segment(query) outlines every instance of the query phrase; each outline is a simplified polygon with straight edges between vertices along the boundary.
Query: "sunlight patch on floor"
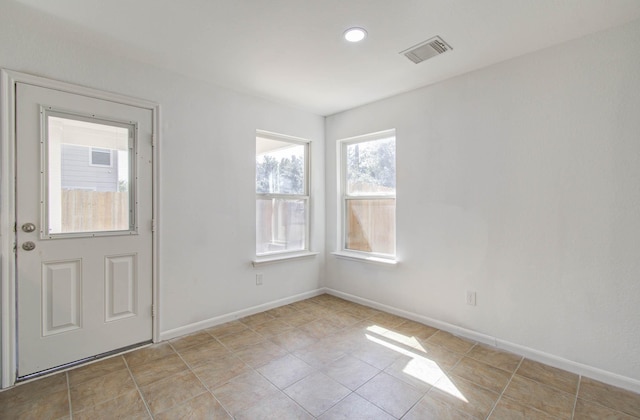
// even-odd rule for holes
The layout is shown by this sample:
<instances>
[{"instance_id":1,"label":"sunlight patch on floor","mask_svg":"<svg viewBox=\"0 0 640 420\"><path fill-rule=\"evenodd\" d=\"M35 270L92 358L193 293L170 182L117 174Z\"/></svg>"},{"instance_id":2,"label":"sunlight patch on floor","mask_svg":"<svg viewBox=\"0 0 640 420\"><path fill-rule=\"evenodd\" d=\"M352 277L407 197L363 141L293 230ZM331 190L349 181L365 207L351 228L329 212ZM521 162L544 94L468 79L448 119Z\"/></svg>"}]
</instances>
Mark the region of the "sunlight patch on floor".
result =
<instances>
[{"instance_id":1,"label":"sunlight patch on floor","mask_svg":"<svg viewBox=\"0 0 640 420\"><path fill-rule=\"evenodd\" d=\"M427 384L434 386L443 391L464 402L469 403L465 397L436 362L426 357L427 352L415 337L409 337L375 325L367 328L372 334L364 334L368 340L401 354L409 359L402 370L402 372ZM387 339L394 340L398 345L388 341L377 337L373 333ZM421 352L425 354L417 353Z\"/></svg>"}]
</instances>

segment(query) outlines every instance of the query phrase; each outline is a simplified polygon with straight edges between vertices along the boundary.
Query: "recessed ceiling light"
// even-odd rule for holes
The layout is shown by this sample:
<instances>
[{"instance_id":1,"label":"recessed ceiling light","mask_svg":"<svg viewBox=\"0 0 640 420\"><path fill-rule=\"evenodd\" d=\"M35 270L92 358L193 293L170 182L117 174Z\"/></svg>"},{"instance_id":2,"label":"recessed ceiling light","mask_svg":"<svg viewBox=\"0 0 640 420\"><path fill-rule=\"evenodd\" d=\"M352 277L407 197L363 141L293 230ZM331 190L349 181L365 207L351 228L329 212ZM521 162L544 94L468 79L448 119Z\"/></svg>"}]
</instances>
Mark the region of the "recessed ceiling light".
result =
<instances>
[{"instance_id":1,"label":"recessed ceiling light","mask_svg":"<svg viewBox=\"0 0 640 420\"><path fill-rule=\"evenodd\" d=\"M344 37L347 41L352 42L359 42L366 38L367 34L366 30L362 28L358 27L352 27L354 28L350 28L344 32Z\"/></svg>"}]
</instances>

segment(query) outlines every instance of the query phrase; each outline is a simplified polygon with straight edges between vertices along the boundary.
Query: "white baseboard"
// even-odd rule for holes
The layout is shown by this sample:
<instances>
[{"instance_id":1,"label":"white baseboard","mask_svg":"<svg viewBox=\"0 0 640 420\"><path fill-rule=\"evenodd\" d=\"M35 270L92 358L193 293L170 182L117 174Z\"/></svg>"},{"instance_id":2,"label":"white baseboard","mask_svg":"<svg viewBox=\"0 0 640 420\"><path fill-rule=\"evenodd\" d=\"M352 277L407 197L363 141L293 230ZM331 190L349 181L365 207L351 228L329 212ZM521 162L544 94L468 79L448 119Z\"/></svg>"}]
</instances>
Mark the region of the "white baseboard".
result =
<instances>
[{"instance_id":1,"label":"white baseboard","mask_svg":"<svg viewBox=\"0 0 640 420\"><path fill-rule=\"evenodd\" d=\"M221 324L281 306L316 296L326 292L322 288L307 292L255 306L204 320L169 330L160 332L160 341L163 341L178 337Z\"/></svg>"},{"instance_id":2,"label":"white baseboard","mask_svg":"<svg viewBox=\"0 0 640 420\"><path fill-rule=\"evenodd\" d=\"M461 327L452 324L400 309L333 289L324 287L324 292L347 300L397 315L411 320L429 325L458 336L495 347L520 355L529 359L603 382L611 385L629 390L636 393L640 393L640 381L635 379L576 362L534 349Z\"/></svg>"}]
</instances>

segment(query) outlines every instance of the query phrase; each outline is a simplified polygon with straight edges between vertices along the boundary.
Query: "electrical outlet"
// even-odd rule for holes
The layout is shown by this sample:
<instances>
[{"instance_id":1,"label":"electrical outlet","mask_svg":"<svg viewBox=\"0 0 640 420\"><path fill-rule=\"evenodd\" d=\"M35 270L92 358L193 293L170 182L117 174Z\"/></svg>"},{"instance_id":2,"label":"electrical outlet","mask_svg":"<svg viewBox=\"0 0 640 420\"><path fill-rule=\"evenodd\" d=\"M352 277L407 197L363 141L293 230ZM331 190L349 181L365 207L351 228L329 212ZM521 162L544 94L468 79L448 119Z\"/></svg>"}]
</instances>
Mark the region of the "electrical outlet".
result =
<instances>
[{"instance_id":1,"label":"electrical outlet","mask_svg":"<svg viewBox=\"0 0 640 420\"><path fill-rule=\"evenodd\" d=\"M476 292L474 291L467 291L466 294L466 303L467 305L476 306Z\"/></svg>"},{"instance_id":2,"label":"electrical outlet","mask_svg":"<svg viewBox=\"0 0 640 420\"><path fill-rule=\"evenodd\" d=\"M263 283L263 274L261 273L257 273L256 276L256 285L262 285Z\"/></svg>"}]
</instances>

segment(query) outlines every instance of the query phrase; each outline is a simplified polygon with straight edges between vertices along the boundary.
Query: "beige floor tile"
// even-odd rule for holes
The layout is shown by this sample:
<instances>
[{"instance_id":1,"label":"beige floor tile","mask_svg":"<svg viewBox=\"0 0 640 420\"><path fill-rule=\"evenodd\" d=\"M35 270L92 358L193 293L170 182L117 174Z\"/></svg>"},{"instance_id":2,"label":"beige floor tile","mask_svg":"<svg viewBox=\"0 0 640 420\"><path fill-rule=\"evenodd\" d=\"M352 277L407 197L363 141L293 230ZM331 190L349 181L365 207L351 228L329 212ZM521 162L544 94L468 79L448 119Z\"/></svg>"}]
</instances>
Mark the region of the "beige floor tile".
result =
<instances>
[{"instance_id":1,"label":"beige floor tile","mask_svg":"<svg viewBox=\"0 0 640 420\"><path fill-rule=\"evenodd\" d=\"M307 324L307 323L315 320L316 316L311 313L302 311L297 312L292 314L284 317L278 318L280 319L288 324L293 325L291 326L298 327Z\"/></svg>"},{"instance_id":2,"label":"beige floor tile","mask_svg":"<svg viewBox=\"0 0 640 420\"><path fill-rule=\"evenodd\" d=\"M363 320L346 328L342 331L349 331L356 332L360 333L362 337L366 337L366 335L371 334L372 331L378 331L377 334L382 336L388 330L367 319Z\"/></svg>"},{"instance_id":3,"label":"beige floor tile","mask_svg":"<svg viewBox=\"0 0 640 420\"><path fill-rule=\"evenodd\" d=\"M352 391L357 389L380 372L380 370L356 358L349 355L346 355L341 358L322 368L322 372L331 378L335 380Z\"/></svg>"},{"instance_id":4,"label":"beige floor tile","mask_svg":"<svg viewBox=\"0 0 640 420\"><path fill-rule=\"evenodd\" d=\"M428 395L435 399L442 401L452 407L478 418L486 418L489 414L498 399L500 394L479 386L461 378L453 376L449 377L445 376L439 380L431 390Z\"/></svg>"},{"instance_id":5,"label":"beige floor tile","mask_svg":"<svg viewBox=\"0 0 640 420\"><path fill-rule=\"evenodd\" d=\"M218 339L221 343L227 347L232 350L236 350L243 347L258 343L265 340L266 338L251 330L245 330L238 333L232 334L222 337Z\"/></svg>"},{"instance_id":6,"label":"beige floor tile","mask_svg":"<svg viewBox=\"0 0 640 420\"><path fill-rule=\"evenodd\" d=\"M175 353L175 352L168 342L161 342L163 343L156 344L137 350L125 354L124 357L129 367L137 366L160 359Z\"/></svg>"},{"instance_id":7,"label":"beige floor tile","mask_svg":"<svg viewBox=\"0 0 640 420\"><path fill-rule=\"evenodd\" d=\"M227 335L234 334L248 329L248 327L244 324L239 321L233 321L222 324L206 329L208 333L217 338L223 337Z\"/></svg>"},{"instance_id":8,"label":"beige floor tile","mask_svg":"<svg viewBox=\"0 0 640 420\"><path fill-rule=\"evenodd\" d=\"M640 395L626 390L609 385L603 383L592 379L583 377L580 383L579 398L595 402L610 408L613 408L617 410L633 416L640 417Z\"/></svg>"},{"instance_id":9,"label":"beige floor tile","mask_svg":"<svg viewBox=\"0 0 640 420\"><path fill-rule=\"evenodd\" d=\"M186 371L165 378L140 388L143 396L153 415L157 414L170 409L175 406L183 403L207 391L195 375L191 371Z\"/></svg>"},{"instance_id":10,"label":"beige floor tile","mask_svg":"<svg viewBox=\"0 0 640 420\"><path fill-rule=\"evenodd\" d=\"M382 372L355 391L359 395L382 409L397 418L401 417L424 395L411 386L384 372Z\"/></svg>"},{"instance_id":11,"label":"beige floor tile","mask_svg":"<svg viewBox=\"0 0 640 420\"><path fill-rule=\"evenodd\" d=\"M194 419L201 420L230 420L231 417L222 406L208 391L187 401L159 414L154 416L154 420L190 420Z\"/></svg>"},{"instance_id":12,"label":"beige floor tile","mask_svg":"<svg viewBox=\"0 0 640 420\"><path fill-rule=\"evenodd\" d=\"M296 308L291 305L286 305L278 307L272 309L265 312L266 313L276 318L289 317L287 316L295 315L298 311Z\"/></svg>"},{"instance_id":13,"label":"beige floor tile","mask_svg":"<svg viewBox=\"0 0 640 420\"><path fill-rule=\"evenodd\" d=\"M523 405L535 408L557 418L571 418L573 408L575 401L575 395L568 394L558 390L523 377L516 374L512 379L503 395Z\"/></svg>"},{"instance_id":14,"label":"beige floor tile","mask_svg":"<svg viewBox=\"0 0 640 420\"><path fill-rule=\"evenodd\" d=\"M579 376L575 374L527 359L524 359L517 371L518 375L525 377L570 394L575 394L577 391Z\"/></svg>"},{"instance_id":15,"label":"beige floor tile","mask_svg":"<svg viewBox=\"0 0 640 420\"><path fill-rule=\"evenodd\" d=\"M556 418L534 408L523 405L503 396L499 401L489 418L492 420L557 420Z\"/></svg>"},{"instance_id":16,"label":"beige floor tile","mask_svg":"<svg viewBox=\"0 0 640 420\"><path fill-rule=\"evenodd\" d=\"M192 370L204 384L211 390L231 380L240 375L244 374L250 370L249 366L237 357L231 354L229 354L210 360L210 363L199 365Z\"/></svg>"},{"instance_id":17,"label":"beige floor tile","mask_svg":"<svg viewBox=\"0 0 640 420\"><path fill-rule=\"evenodd\" d=\"M141 387L188 369L187 365L183 361L176 353L174 353L162 358L142 365L130 367L132 373L136 382Z\"/></svg>"},{"instance_id":18,"label":"beige floor tile","mask_svg":"<svg viewBox=\"0 0 640 420\"><path fill-rule=\"evenodd\" d=\"M274 318L273 316L265 312L261 312L253 315L242 318L239 321L251 328L252 328Z\"/></svg>"},{"instance_id":19,"label":"beige floor tile","mask_svg":"<svg viewBox=\"0 0 640 420\"><path fill-rule=\"evenodd\" d=\"M318 304L309 299L305 299L305 300L298 301L290 304L289 306L298 311L303 312L316 307Z\"/></svg>"},{"instance_id":20,"label":"beige floor tile","mask_svg":"<svg viewBox=\"0 0 640 420\"><path fill-rule=\"evenodd\" d=\"M10 389L0 392L0 418L6 418L1 414L6 412L19 413L28 409L29 405L50 394L62 391L67 391L67 373L59 373L54 375L18 385Z\"/></svg>"},{"instance_id":21,"label":"beige floor tile","mask_svg":"<svg viewBox=\"0 0 640 420\"><path fill-rule=\"evenodd\" d=\"M330 315L325 316L324 318L340 328L341 329L351 326L359 322L363 321L363 319L355 315L345 311L340 311L342 312L337 312Z\"/></svg>"},{"instance_id":22,"label":"beige floor tile","mask_svg":"<svg viewBox=\"0 0 640 420\"><path fill-rule=\"evenodd\" d=\"M71 404L73 412L81 411L90 407L115 398L123 394L136 389L132 378L128 370L119 370L84 382L76 386L70 388Z\"/></svg>"},{"instance_id":23,"label":"beige floor tile","mask_svg":"<svg viewBox=\"0 0 640 420\"><path fill-rule=\"evenodd\" d=\"M352 304L344 309L344 311L363 319L366 319L378 313L378 311L372 308L365 306L357 304Z\"/></svg>"},{"instance_id":24,"label":"beige floor tile","mask_svg":"<svg viewBox=\"0 0 640 420\"><path fill-rule=\"evenodd\" d=\"M303 331L318 339L324 338L326 336L340 331L341 327L328 320L324 318L321 318L303 325L304 326L299 327L299 330Z\"/></svg>"},{"instance_id":25,"label":"beige floor tile","mask_svg":"<svg viewBox=\"0 0 640 420\"><path fill-rule=\"evenodd\" d=\"M464 356L459 353L453 352L441 346L427 342L423 342L423 346L424 352L417 353L437 363L440 368L446 371L450 371Z\"/></svg>"},{"instance_id":26,"label":"beige floor tile","mask_svg":"<svg viewBox=\"0 0 640 420\"><path fill-rule=\"evenodd\" d=\"M397 334L400 334L409 337L415 338L419 340L426 340L440 330L433 327L422 324L411 320L407 320L400 324L391 328L391 331Z\"/></svg>"},{"instance_id":27,"label":"beige floor tile","mask_svg":"<svg viewBox=\"0 0 640 420\"><path fill-rule=\"evenodd\" d=\"M231 354L229 350L217 341L210 342L194 346L180 351L179 354L188 365L192 368L205 364L220 357Z\"/></svg>"},{"instance_id":28,"label":"beige floor tile","mask_svg":"<svg viewBox=\"0 0 640 420\"><path fill-rule=\"evenodd\" d=\"M0 419L58 419L69 415L69 399L67 390L63 389L54 392L44 393L24 399L7 403L7 401L2 401L2 405L0 405ZM10 393L10 391L6 391L1 394Z\"/></svg>"},{"instance_id":29,"label":"beige floor tile","mask_svg":"<svg viewBox=\"0 0 640 420\"><path fill-rule=\"evenodd\" d=\"M298 329L294 329L275 336L271 338L274 343L290 351L294 351L308 346L317 342L318 341L315 337L304 331Z\"/></svg>"},{"instance_id":30,"label":"beige floor tile","mask_svg":"<svg viewBox=\"0 0 640 420\"><path fill-rule=\"evenodd\" d=\"M453 374L495 392L502 392L512 375L505 371L475 360L464 356L462 359L451 372Z\"/></svg>"},{"instance_id":31,"label":"beige floor tile","mask_svg":"<svg viewBox=\"0 0 640 420\"><path fill-rule=\"evenodd\" d=\"M352 303L348 301L341 299L338 300L333 302L328 306L334 311L339 312L343 311L348 308L352 307Z\"/></svg>"},{"instance_id":32,"label":"beige floor tile","mask_svg":"<svg viewBox=\"0 0 640 420\"><path fill-rule=\"evenodd\" d=\"M439 400L433 398L427 393L403 418L403 420L475 420L476 418L464 412L458 410Z\"/></svg>"},{"instance_id":33,"label":"beige floor tile","mask_svg":"<svg viewBox=\"0 0 640 420\"><path fill-rule=\"evenodd\" d=\"M313 314L316 318L317 319L322 318L328 315L334 314L334 310L331 309L326 306L320 305L319 304L314 307L307 309L307 312Z\"/></svg>"},{"instance_id":34,"label":"beige floor tile","mask_svg":"<svg viewBox=\"0 0 640 420\"><path fill-rule=\"evenodd\" d=\"M506 371L512 373L517 369L523 357L517 355L481 344L476 344L466 355L466 356Z\"/></svg>"},{"instance_id":35,"label":"beige floor tile","mask_svg":"<svg viewBox=\"0 0 640 420\"><path fill-rule=\"evenodd\" d=\"M146 419L150 417L146 407L138 391L132 390L113 399L88 408L82 411L73 413L73 420L113 419L119 418L136 419Z\"/></svg>"},{"instance_id":36,"label":"beige floor tile","mask_svg":"<svg viewBox=\"0 0 640 420\"><path fill-rule=\"evenodd\" d=\"M349 394L351 391L332 379L320 372L316 372L297 382L284 390L285 393L311 414L316 417L322 414Z\"/></svg>"},{"instance_id":37,"label":"beige floor tile","mask_svg":"<svg viewBox=\"0 0 640 420\"><path fill-rule=\"evenodd\" d=\"M396 327L402 324L407 321L407 319L391 314L384 312L379 312L367 318L367 321L381 327L392 330Z\"/></svg>"},{"instance_id":38,"label":"beige floor tile","mask_svg":"<svg viewBox=\"0 0 640 420\"><path fill-rule=\"evenodd\" d=\"M353 392L318 418L322 420L355 420L364 419L387 420L393 420L393 417L365 399L354 393Z\"/></svg>"},{"instance_id":39,"label":"beige floor tile","mask_svg":"<svg viewBox=\"0 0 640 420\"><path fill-rule=\"evenodd\" d=\"M318 342L323 344L330 343L330 346L333 351L337 351L343 353L349 353L364 344L369 343L363 332L349 328L347 328Z\"/></svg>"},{"instance_id":40,"label":"beige floor tile","mask_svg":"<svg viewBox=\"0 0 640 420\"><path fill-rule=\"evenodd\" d=\"M279 359L277 359L257 369L262 375L278 388L283 389L316 371L311 366L298 358L290 354L289 354Z\"/></svg>"},{"instance_id":41,"label":"beige floor tile","mask_svg":"<svg viewBox=\"0 0 640 420\"><path fill-rule=\"evenodd\" d=\"M325 306L330 306L333 304L337 302L346 303L346 301L342 299L332 295L328 294L324 294L318 295L309 299L309 300Z\"/></svg>"},{"instance_id":42,"label":"beige floor tile","mask_svg":"<svg viewBox=\"0 0 640 420\"><path fill-rule=\"evenodd\" d=\"M252 345L240 348L233 353L235 355L253 368L257 368L270 362L287 354L288 351L269 340L268 340Z\"/></svg>"},{"instance_id":43,"label":"beige floor tile","mask_svg":"<svg viewBox=\"0 0 640 420\"><path fill-rule=\"evenodd\" d=\"M417 356L412 357L403 355L384 370L387 373L414 387L422 393L429 391L445 374L438 364L428 358Z\"/></svg>"},{"instance_id":44,"label":"beige floor tile","mask_svg":"<svg viewBox=\"0 0 640 420\"><path fill-rule=\"evenodd\" d=\"M233 416L257 404L262 400L266 398L275 398L280 392L276 387L255 371L250 371L218 387L213 390L213 394L223 406Z\"/></svg>"},{"instance_id":45,"label":"beige floor tile","mask_svg":"<svg viewBox=\"0 0 640 420\"><path fill-rule=\"evenodd\" d=\"M339 346L335 346L331 338L324 338L309 346L293 351L294 355L303 360L310 365L316 368L321 368L329 364L345 355L345 352Z\"/></svg>"},{"instance_id":46,"label":"beige floor tile","mask_svg":"<svg viewBox=\"0 0 640 420\"><path fill-rule=\"evenodd\" d=\"M576 403L574 415L574 420L599 420L603 419L612 420L633 420L637 418L598 404L586 400L578 399Z\"/></svg>"},{"instance_id":47,"label":"beige floor tile","mask_svg":"<svg viewBox=\"0 0 640 420\"><path fill-rule=\"evenodd\" d=\"M426 340L427 342L439 345L444 347L452 351L463 354L470 350L475 344L474 342L468 340L463 338L457 337L449 333L440 330L434 334Z\"/></svg>"},{"instance_id":48,"label":"beige floor tile","mask_svg":"<svg viewBox=\"0 0 640 420\"><path fill-rule=\"evenodd\" d=\"M202 331L194 334L184 336L170 340L169 342L174 349L178 352L193 346L208 343L215 340L212 336L205 331Z\"/></svg>"},{"instance_id":49,"label":"beige floor tile","mask_svg":"<svg viewBox=\"0 0 640 420\"><path fill-rule=\"evenodd\" d=\"M355 357L379 369L383 370L394 362L403 355L403 353L386 345L384 341L380 342L368 341L359 345L352 350L351 354Z\"/></svg>"},{"instance_id":50,"label":"beige floor tile","mask_svg":"<svg viewBox=\"0 0 640 420\"><path fill-rule=\"evenodd\" d=\"M266 337L271 337L276 335L290 330L294 328L294 327L281 319L276 318L254 327L253 326L253 330L259 334Z\"/></svg>"},{"instance_id":51,"label":"beige floor tile","mask_svg":"<svg viewBox=\"0 0 640 420\"><path fill-rule=\"evenodd\" d=\"M127 369L122 356L118 356L103 360L68 371L69 377L69 386L75 386L85 381L99 377L109 373Z\"/></svg>"},{"instance_id":52,"label":"beige floor tile","mask_svg":"<svg viewBox=\"0 0 640 420\"><path fill-rule=\"evenodd\" d=\"M314 418L287 396L281 392L273 397L264 398L251 407L238 413L235 418L239 420L305 420Z\"/></svg>"}]
</instances>

